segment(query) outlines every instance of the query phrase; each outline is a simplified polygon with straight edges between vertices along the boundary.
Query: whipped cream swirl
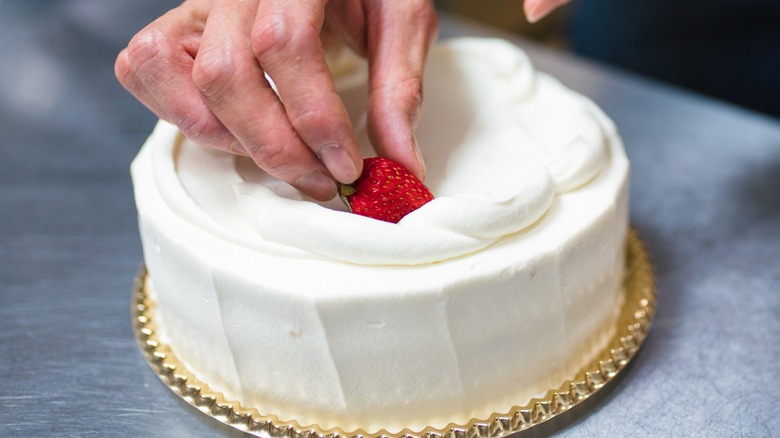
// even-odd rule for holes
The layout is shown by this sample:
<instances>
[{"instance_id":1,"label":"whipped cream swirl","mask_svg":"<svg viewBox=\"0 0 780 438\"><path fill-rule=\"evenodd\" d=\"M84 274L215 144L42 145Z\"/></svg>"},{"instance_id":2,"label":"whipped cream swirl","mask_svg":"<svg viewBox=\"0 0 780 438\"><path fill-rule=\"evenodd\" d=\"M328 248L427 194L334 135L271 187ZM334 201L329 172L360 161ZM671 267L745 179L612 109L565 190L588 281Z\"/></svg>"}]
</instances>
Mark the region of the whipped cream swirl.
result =
<instances>
[{"instance_id":1,"label":"whipped cream swirl","mask_svg":"<svg viewBox=\"0 0 780 438\"><path fill-rule=\"evenodd\" d=\"M569 90L550 77L536 72L523 51L504 41L461 38L440 43L431 50L425 78L425 101L416 136L429 171L426 184L437 198L403 218L397 225L347 213L337 199L326 203L317 203L256 167L251 160L201 148L182 138L154 152L155 180L167 204L191 223L241 245L289 257L314 257L358 264L384 265L433 263L479 251L501 239L527 230L543 217L557 197L586 186L601 170L609 158L608 139L616 129L592 102ZM366 132L367 70L362 60L348 54L331 64L337 89L343 98L365 156L374 155ZM157 128L176 136L175 128L163 123ZM178 181L164 180L175 174Z\"/></svg>"}]
</instances>

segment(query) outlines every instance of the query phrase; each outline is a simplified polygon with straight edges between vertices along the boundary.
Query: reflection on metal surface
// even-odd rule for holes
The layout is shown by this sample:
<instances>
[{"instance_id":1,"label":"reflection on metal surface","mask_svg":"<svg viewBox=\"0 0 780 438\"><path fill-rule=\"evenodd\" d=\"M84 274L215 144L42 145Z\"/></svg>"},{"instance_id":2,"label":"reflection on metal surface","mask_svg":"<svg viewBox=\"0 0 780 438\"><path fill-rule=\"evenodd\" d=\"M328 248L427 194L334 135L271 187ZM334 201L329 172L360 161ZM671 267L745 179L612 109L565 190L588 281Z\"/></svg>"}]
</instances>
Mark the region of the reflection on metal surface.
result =
<instances>
[{"instance_id":1,"label":"reflection on metal surface","mask_svg":"<svg viewBox=\"0 0 780 438\"><path fill-rule=\"evenodd\" d=\"M294 421L283 421L273 415L262 415L255 409L241 406L239 402L226 400L221 393L210 390L206 382L201 382L180 363L168 346L158 340L154 318L156 305L146 291L146 270L142 267L134 283L132 313L135 333L143 354L159 378L175 393L202 412L234 428L265 438L338 438L379 436L391 438L496 438L519 432L532 433L544 427L561 427L572 421L572 416L591 407L606 394L606 390L636 354L647 336L655 311L655 280L649 256L637 234L632 229L627 242L627 273L624 286L626 295L615 334L607 346L592 363L571 379L564 382L557 388L549 390L543 398L532 400L523 407L514 406L506 413L495 413L485 420L473 419L465 424L450 424L442 429L429 427L419 431L404 430L398 433L383 431L372 435L361 430L346 431L339 429L324 430L315 425L303 426Z\"/></svg>"}]
</instances>

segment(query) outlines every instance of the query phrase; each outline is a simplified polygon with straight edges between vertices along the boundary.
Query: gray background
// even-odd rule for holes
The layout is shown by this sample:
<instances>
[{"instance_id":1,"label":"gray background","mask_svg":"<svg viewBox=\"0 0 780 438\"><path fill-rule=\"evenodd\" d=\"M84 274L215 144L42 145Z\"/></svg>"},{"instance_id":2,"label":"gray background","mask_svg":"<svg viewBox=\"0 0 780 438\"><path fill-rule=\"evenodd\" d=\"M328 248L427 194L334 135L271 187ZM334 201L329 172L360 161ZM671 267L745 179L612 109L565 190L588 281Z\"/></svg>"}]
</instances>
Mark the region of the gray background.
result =
<instances>
[{"instance_id":1,"label":"gray background","mask_svg":"<svg viewBox=\"0 0 780 438\"><path fill-rule=\"evenodd\" d=\"M99 0L0 0L0 436L140 436L201 437L238 435L184 404L158 381L137 349L130 324L130 288L141 259L128 165L154 124L155 118L121 88L113 77L113 58L135 32L175 2ZM780 369L780 194L780 121L532 45L517 38L538 66L595 100L615 121L624 138L632 165L631 219L652 252L658 275L659 310L650 336L635 363L609 397L574 424L562 429L560 436L768 436L780 434L777 376ZM442 35L498 35L495 31L444 17Z\"/></svg>"}]
</instances>

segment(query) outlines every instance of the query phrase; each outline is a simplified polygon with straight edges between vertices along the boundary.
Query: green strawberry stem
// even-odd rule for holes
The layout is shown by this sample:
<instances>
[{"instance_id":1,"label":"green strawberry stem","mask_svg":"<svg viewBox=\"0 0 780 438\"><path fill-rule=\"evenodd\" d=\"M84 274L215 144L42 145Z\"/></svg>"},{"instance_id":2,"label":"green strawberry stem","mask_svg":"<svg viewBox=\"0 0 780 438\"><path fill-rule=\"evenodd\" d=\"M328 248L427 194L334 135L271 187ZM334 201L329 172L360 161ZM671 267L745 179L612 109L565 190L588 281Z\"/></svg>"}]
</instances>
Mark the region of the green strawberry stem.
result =
<instances>
[{"instance_id":1,"label":"green strawberry stem","mask_svg":"<svg viewBox=\"0 0 780 438\"><path fill-rule=\"evenodd\" d=\"M346 205L350 212L352 212L352 208L350 203L348 197L354 194L357 190L350 184L346 184L338 183L338 188L339 196L342 201Z\"/></svg>"}]
</instances>

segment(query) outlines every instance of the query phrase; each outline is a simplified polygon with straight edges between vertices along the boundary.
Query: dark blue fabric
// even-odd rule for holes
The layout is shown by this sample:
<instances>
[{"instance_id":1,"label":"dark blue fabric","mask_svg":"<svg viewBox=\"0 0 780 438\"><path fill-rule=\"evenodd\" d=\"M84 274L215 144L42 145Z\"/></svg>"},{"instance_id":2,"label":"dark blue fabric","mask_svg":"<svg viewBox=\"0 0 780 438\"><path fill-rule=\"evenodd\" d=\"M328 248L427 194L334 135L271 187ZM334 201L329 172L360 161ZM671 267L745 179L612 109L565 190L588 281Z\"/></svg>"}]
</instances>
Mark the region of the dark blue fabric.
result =
<instances>
[{"instance_id":1,"label":"dark blue fabric","mask_svg":"<svg viewBox=\"0 0 780 438\"><path fill-rule=\"evenodd\" d=\"M577 53L633 71L650 76L780 117L780 0L575 0L571 32L573 48Z\"/></svg>"}]
</instances>

